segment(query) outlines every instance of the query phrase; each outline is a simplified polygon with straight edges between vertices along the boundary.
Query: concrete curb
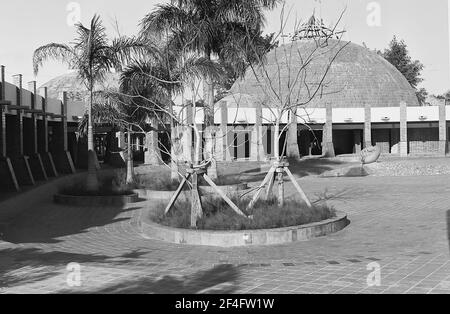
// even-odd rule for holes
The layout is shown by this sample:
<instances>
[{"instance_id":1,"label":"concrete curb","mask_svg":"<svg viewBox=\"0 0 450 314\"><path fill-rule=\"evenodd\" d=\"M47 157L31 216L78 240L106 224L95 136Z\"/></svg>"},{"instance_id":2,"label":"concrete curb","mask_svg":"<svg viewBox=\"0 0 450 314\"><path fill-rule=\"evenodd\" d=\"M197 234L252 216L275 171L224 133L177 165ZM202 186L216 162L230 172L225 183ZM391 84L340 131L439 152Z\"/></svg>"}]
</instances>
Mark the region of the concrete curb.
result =
<instances>
[{"instance_id":1,"label":"concrete curb","mask_svg":"<svg viewBox=\"0 0 450 314\"><path fill-rule=\"evenodd\" d=\"M337 217L332 219L316 223L298 226L276 229L237 231L212 231L198 230L180 229L163 226L152 222L149 217L144 217L141 222L141 231L144 237L177 244L181 244L222 247L240 247L247 246L276 245L309 240L315 238L328 235L340 231L349 225L349 221L346 214L342 212L337 212Z\"/></svg>"}]
</instances>

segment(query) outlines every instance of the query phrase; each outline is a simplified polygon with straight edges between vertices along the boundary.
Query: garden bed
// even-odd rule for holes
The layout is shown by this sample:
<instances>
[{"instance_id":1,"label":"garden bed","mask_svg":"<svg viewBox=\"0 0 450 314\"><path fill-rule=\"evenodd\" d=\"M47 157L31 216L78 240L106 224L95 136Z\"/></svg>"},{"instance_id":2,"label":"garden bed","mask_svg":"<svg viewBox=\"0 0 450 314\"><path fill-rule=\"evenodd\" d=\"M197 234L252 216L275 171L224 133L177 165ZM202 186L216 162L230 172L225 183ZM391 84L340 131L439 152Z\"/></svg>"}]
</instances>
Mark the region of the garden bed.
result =
<instances>
[{"instance_id":1,"label":"garden bed","mask_svg":"<svg viewBox=\"0 0 450 314\"><path fill-rule=\"evenodd\" d=\"M78 206L120 206L139 201L139 195L133 191L134 185L127 185L125 182L125 175L123 171L117 171L113 174L101 175L99 177L99 189L96 191L88 191L86 188L85 178L62 188L58 192L54 197L54 202L60 204Z\"/></svg>"},{"instance_id":2,"label":"garden bed","mask_svg":"<svg viewBox=\"0 0 450 314\"><path fill-rule=\"evenodd\" d=\"M214 218L207 218L199 222L199 226L208 227L217 230L198 230L190 229L187 219L189 210L183 210L179 207L165 220L162 215L162 207L156 208L156 213L145 216L141 225L142 234L149 239L155 239L178 244L200 245L224 247L232 247L281 244L303 241L337 232L348 226L349 222L345 213L335 211L331 208L324 207L313 215L303 208L296 208L297 216L288 208L295 203L290 203L284 213L275 214L283 210L272 208L273 213L263 212L264 206L260 206L255 210L253 222L249 221L245 222L246 218L231 214L231 209L220 214L216 214ZM299 222L312 221L309 223L295 225ZM178 206L190 207L180 202ZM223 216L232 216L227 221ZM265 226L271 228L256 228L259 226ZM225 231L225 224L230 230ZM287 227L278 227L283 225L290 225ZM249 230L241 230L245 227ZM182 227L176 229L177 225Z\"/></svg>"},{"instance_id":3,"label":"garden bed","mask_svg":"<svg viewBox=\"0 0 450 314\"><path fill-rule=\"evenodd\" d=\"M283 208L278 208L276 199L257 202L252 210L244 213L251 218L244 217L235 213L223 200L211 197L203 198L204 217L198 220L197 229L204 230L248 230L271 229L303 225L322 221L336 217L336 211L331 207L325 205L315 206L309 208L305 205L294 200L287 200ZM164 214L165 208L167 204L162 203L158 205L154 213L152 213L150 219L156 223L170 227L190 229L190 211L191 205L189 200L184 200L177 203L167 215ZM248 198L241 199L233 198L233 202L241 209L245 209L250 201Z\"/></svg>"}]
</instances>

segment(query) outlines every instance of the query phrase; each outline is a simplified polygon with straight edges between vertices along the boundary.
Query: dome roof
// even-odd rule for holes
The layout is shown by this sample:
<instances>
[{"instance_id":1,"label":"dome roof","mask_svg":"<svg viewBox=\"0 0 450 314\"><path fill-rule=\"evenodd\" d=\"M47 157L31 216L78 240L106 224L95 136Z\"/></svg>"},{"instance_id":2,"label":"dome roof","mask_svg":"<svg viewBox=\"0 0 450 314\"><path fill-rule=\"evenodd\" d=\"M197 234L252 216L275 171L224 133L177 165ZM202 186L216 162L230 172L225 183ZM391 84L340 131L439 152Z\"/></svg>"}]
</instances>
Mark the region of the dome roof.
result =
<instances>
[{"instance_id":1,"label":"dome roof","mask_svg":"<svg viewBox=\"0 0 450 314\"><path fill-rule=\"evenodd\" d=\"M48 97L50 98L59 99L64 91L68 93L68 98L71 100L75 100L80 101L84 100L88 93L86 88L82 81L78 77L76 72L70 72L63 75L57 77L42 85L42 87L47 87L48 91ZM120 75L116 73L108 73L103 83L99 84L94 88L97 90L101 89L114 88L118 88L120 83Z\"/></svg>"},{"instance_id":2,"label":"dome roof","mask_svg":"<svg viewBox=\"0 0 450 314\"><path fill-rule=\"evenodd\" d=\"M406 79L397 69L377 53L356 44L338 40L330 39L325 47L318 48L314 40L296 41L279 47L273 50L267 55L266 72L259 68L254 71L249 69L242 80L238 80L231 89L231 95L221 100L229 102L230 106L254 107L259 102L269 105L281 97L285 99L290 98L291 103L304 103L311 97L307 96L317 90L315 98L307 104L306 108L325 108L327 103L331 103L334 108L361 108L368 104L372 107L398 107L403 100L409 106L419 106L415 92ZM244 94L245 101L237 103L235 95ZM311 53L313 56L310 61L302 71L302 65ZM327 74L320 89L316 88L326 72ZM336 55L336 57L327 73L327 67ZM248 101L249 97L253 97L253 101ZM268 85L269 79L273 82Z\"/></svg>"}]
</instances>

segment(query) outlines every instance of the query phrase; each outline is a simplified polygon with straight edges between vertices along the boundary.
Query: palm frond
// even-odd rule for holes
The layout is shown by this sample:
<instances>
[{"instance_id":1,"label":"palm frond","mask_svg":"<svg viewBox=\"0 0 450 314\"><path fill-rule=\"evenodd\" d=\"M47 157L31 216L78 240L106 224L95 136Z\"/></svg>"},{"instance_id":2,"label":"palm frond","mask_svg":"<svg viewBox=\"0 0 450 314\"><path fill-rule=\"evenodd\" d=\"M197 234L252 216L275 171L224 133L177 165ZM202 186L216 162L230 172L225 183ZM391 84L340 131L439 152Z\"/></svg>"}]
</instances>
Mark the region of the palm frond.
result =
<instances>
[{"instance_id":1,"label":"palm frond","mask_svg":"<svg viewBox=\"0 0 450 314\"><path fill-rule=\"evenodd\" d=\"M197 80L206 78L210 78L213 80L220 80L224 74L222 68L218 62L213 61L206 57L198 57L194 55L184 60L184 62L178 70L178 75L181 81L186 82L191 82Z\"/></svg>"},{"instance_id":2,"label":"palm frond","mask_svg":"<svg viewBox=\"0 0 450 314\"><path fill-rule=\"evenodd\" d=\"M193 14L181 7L171 4L160 4L156 6L156 9L144 17L140 24L141 28L141 32L143 35L156 34L162 35L168 30L173 30L181 28L192 20Z\"/></svg>"},{"instance_id":3,"label":"palm frond","mask_svg":"<svg viewBox=\"0 0 450 314\"><path fill-rule=\"evenodd\" d=\"M33 64L34 74L37 75L41 66L42 66L44 62L50 59L53 60L60 61L67 64L71 68L76 62L76 56L72 48L67 45L55 43L51 43L40 47L34 51L33 58Z\"/></svg>"}]
</instances>

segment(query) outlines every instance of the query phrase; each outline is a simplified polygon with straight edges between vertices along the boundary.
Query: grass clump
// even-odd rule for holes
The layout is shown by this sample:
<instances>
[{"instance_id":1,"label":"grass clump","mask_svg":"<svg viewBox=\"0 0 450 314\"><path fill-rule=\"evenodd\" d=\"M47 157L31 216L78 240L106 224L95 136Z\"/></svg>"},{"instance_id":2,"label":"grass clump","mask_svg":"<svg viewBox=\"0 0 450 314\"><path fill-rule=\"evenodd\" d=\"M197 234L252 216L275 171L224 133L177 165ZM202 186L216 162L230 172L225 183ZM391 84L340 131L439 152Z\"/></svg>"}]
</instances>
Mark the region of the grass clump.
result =
<instances>
[{"instance_id":1,"label":"grass clump","mask_svg":"<svg viewBox=\"0 0 450 314\"><path fill-rule=\"evenodd\" d=\"M136 176L135 180L136 188L146 189L158 191L176 191L180 184L178 181L172 182L170 178L165 176L160 177L150 176L152 175L140 175ZM237 177L220 177L217 179L213 180L216 185L221 186L230 186L244 183ZM201 177L199 177L199 186L209 186L209 184ZM186 185L185 190L189 189Z\"/></svg>"},{"instance_id":2,"label":"grass clump","mask_svg":"<svg viewBox=\"0 0 450 314\"><path fill-rule=\"evenodd\" d=\"M136 188L153 190L158 191L176 191L179 185L178 181L173 182L169 177L156 177L153 175L137 175L135 179Z\"/></svg>"},{"instance_id":3,"label":"grass clump","mask_svg":"<svg viewBox=\"0 0 450 314\"><path fill-rule=\"evenodd\" d=\"M336 212L334 208L323 205L317 205L310 208L303 204L295 200L287 200L283 208L278 208L276 199L257 202L254 208L245 214L253 216L253 220L236 214L223 200L215 198L209 198L203 201L204 215L198 222L197 229L204 230L246 230L269 229L297 226L321 221L336 217ZM164 215L165 204L160 204L150 218L155 222L170 227L190 229L190 210L191 206L189 201L183 201L177 203L168 215ZM249 202L248 199L233 198L233 202L241 209L246 208Z\"/></svg>"}]
</instances>

